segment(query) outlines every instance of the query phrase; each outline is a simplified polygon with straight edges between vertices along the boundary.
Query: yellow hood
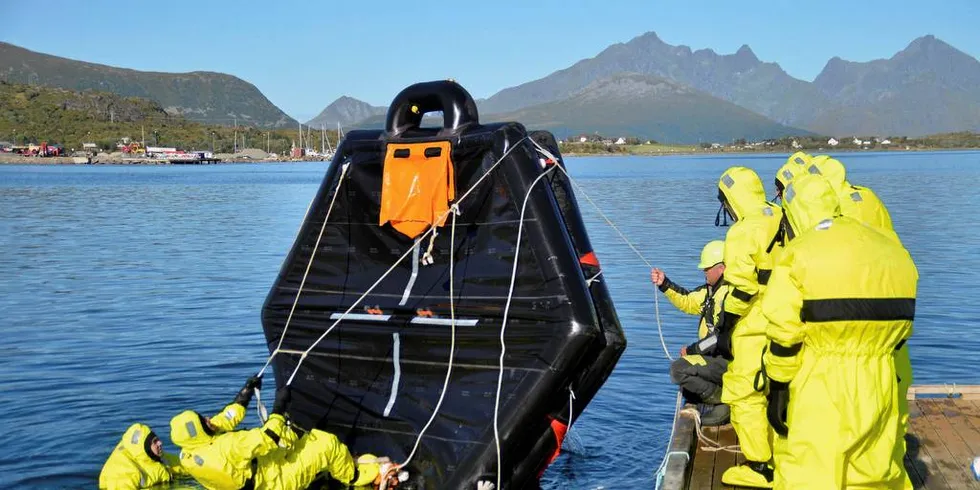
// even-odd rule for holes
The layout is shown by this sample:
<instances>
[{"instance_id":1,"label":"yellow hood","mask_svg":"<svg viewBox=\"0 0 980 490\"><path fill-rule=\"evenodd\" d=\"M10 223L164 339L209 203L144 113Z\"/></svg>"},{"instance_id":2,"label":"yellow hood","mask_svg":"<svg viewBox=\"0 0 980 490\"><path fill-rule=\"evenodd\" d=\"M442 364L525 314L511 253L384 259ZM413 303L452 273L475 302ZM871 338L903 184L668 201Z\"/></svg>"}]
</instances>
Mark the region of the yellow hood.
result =
<instances>
[{"instance_id":1,"label":"yellow hood","mask_svg":"<svg viewBox=\"0 0 980 490\"><path fill-rule=\"evenodd\" d=\"M775 176L775 183L777 190L781 191L785 189L788 184L796 177L805 173L806 171L806 167L794 162L788 162L781 167L777 172Z\"/></svg>"},{"instance_id":2,"label":"yellow hood","mask_svg":"<svg viewBox=\"0 0 980 490\"><path fill-rule=\"evenodd\" d=\"M793 180L786 189L783 199L783 208L785 216L791 228L792 236L798 236L814 228L824 220L828 220L840 215L840 206L837 194L826 179L818 175L801 175Z\"/></svg>"},{"instance_id":3,"label":"yellow hood","mask_svg":"<svg viewBox=\"0 0 980 490\"><path fill-rule=\"evenodd\" d=\"M136 423L129 427L120 440L120 445L130 458L142 466L146 466L159 461L160 458L154 455L150 449L151 435L155 435L148 425Z\"/></svg>"},{"instance_id":4,"label":"yellow hood","mask_svg":"<svg viewBox=\"0 0 980 490\"><path fill-rule=\"evenodd\" d=\"M204 427L202 417L195 411L187 410L172 418L170 423L171 431L171 438L175 445L185 449L197 447L206 444L211 441L213 436L211 432Z\"/></svg>"},{"instance_id":5,"label":"yellow hood","mask_svg":"<svg viewBox=\"0 0 980 490\"><path fill-rule=\"evenodd\" d=\"M723 203L727 203L733 216L737 220L748 215L752 209L760 209L767 204L764 187L758 175L750 168L735 166L725 171L719 180L719 198Z\"/></svg>"},{"instance_id":6,"label":"yellow hood","mask_svg":"<svg viewBox=\"0 0 980 490\"><path fill-rule=\"evenodd\" d=\"M835 191L839 192L845 187L849 185L846 179L846 171L844 165L839 161L826 155L820 155L813 158L811 162L807 167L807 172L810 174L822 175L831 185Z\"/></svg>"},{"instance_id":7,"label":"yellow hood","mask_svg":"<svg viewBox=\"0 0 980 490\"><path fill-rule=\"evenodd\" d=\"M796 164L802 168L804 168L811 163L813 157L809 154L801 151L798 151L791 155L786 161L786 165L792 164Z\"/></svg>"}]
</instances>

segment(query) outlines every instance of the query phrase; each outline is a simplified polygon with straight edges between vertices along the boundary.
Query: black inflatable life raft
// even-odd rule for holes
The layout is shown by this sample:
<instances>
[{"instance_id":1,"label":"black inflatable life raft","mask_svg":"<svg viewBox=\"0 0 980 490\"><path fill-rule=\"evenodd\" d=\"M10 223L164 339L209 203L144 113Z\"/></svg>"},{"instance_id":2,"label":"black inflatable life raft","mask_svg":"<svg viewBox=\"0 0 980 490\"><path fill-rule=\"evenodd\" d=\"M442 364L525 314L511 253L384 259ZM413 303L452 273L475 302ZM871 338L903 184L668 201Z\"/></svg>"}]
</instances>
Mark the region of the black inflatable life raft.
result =
<instances>
[{"instance_id":1,"label":"black inflatable life raft","mask_svg":"<svg viewBox=\"0 0 980 490\"><path fill-rule=\"evenodd\" d=\"M293 374L301 355L338 319L337 326L312 349L295 376L289 416L298 427L323 429L337 435L355 454L372 453L404 461L433 412L443 388L450 348L450 255L454 256L453 302L456 326L456 346L451 377L441 406L407 468L412 478L400 488L437 489L475 489L479 480L496 481L499 470L504 489L537 488L537 479L558 453L570 418L575 421L612 371L627 344L604 281L596 279L601 269L592 248L567 177L555 167L532 189L531 184L552 165L564 166L554 137L548 132L528 132L518 122L481 125L472 96L453 81L412 84L397 96L388 110L385 130L349 131L334 157L297 238L263 306L262 320L270 352L279 344L288 316L293 312L274 367L279 388ZM459 202L459 215L434 225L438 234L412 238L379 220L386 160L419 152L444 166L446 159L435 147L449 148L450 203ZM499 368L504 307L509 294L515 252L519 254L504 339L506 346L502 374ZM497 467L494 421L498 376L502 377L498 412L501 467ZM408 256L347 314L343 313L403 255ZM423 114L442 111L442 127L421 127ZM521 210L527 195L527 204L519 247L517 241ZM570 413L569 391L575 394Z\"/></svg>"}]
</instances>

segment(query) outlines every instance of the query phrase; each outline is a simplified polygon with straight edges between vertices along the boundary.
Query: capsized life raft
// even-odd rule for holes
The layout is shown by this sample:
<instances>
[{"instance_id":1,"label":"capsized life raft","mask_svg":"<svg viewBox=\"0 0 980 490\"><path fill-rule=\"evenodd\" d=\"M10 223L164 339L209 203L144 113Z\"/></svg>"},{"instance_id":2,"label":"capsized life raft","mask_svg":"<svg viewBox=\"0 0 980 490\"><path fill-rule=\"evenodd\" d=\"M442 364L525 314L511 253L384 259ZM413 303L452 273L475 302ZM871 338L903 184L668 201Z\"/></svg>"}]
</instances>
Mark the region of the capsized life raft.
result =
<instances>
[{"instance_id":1,"label":"capsized life raft","mask_svg":"<svg viewBox=\"0 0 980 490\"><path fill-rule=\"evenodd\" d=\"M412 476L401 488L438 489L472 489L481 480L496 482L499 470L504 489L536 488L539 476L557 455L570 419L575 421L612 371L627 343L622 330L601 273L567 177L555 167L534 187L530 186L550 166L564 166L554 137L548 132L530 132L517 122L480 125L472 96L453 81L414 84L397 95L388 111L385 130L352 130L338 149L297 238L263 307L262 321L270 351L276 348L296 300L281 350L273 362L279 388L295 370L301 354L340 318L338 325L311 350L294 379L290 418L301 428L317 427L338 435L355 454L374 453L404 462L433 412L443 388L450 350L450 255L454 257L453 301L456 321L455 360L443 403L407 468ZM498 469L494 422L504 306L510 292L514 254L519 254L507 324L498 417L501 465ZM400 257L409 253L348 315L343 315ZM421 127L423 114L442 111L442 127ZM529 197L518 249L518 227L525 195ZM453 203L459 203L459 215L445 217Z\"/></svg>"}]
</instances>

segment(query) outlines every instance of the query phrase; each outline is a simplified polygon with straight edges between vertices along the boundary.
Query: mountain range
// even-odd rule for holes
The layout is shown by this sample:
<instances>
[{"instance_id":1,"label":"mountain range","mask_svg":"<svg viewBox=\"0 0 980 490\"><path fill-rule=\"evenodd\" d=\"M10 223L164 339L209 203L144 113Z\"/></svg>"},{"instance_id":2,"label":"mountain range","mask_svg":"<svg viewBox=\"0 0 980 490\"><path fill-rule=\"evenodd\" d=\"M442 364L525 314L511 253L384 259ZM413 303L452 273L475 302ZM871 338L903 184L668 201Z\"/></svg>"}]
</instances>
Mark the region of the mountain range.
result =
<instances>
[{"instance_id":1,"label":"mountain range","mask_svg":"<svg viewBox=\"0 0 980 490\"><path fill-rule=\"evenodd\" d=\"M618 131L623 128L656 134L656 122L643 120L651 114L638 103L615 112L586 110L562 111L557 105L578 97L598 82L629 73L658 77L736 105L786 126L827 135L902 135L915 136L946 132L980 130L980 62L931 35L916 39L891 58L866 62L849 62L835 56L812 82L796 79L784 71L778 64L759 60L750 47L744 45L733 54L720 55L709 49L693 50L687 46L673 46L664 42L652 31L624 43L612 45L596 55L540 79L504 89L477 103L481 113L493 120L501 113L547 127L586 127L594 131ZM681 112L670 115L678 126L710 132L716 129L714 121ZM737 136L756 140L764 135L746 122L746 129ZM725 125L733 129L742 124L733 112ZM624 94L617 90L611 104ZM700 138L690 132L685 140ZM591 108L601 107L602 102L592 102ZM534 119L547 113L546 120Z\"/></svg>"},{"instance_id":2,"label":"mountain range","mask_svg":"<svg viewBox=\"0 0 980 490\"><path fill-rule=\"evenodd\" d=\"M754 139L771 139L796 135L809 135L807 131L780 124L737 105L686 85L661 77L631 73L626 73L600 79L563 99L531 106L504 113L488 114L482 120L497 121L519 121L528 127L549 130L560 138L595 132L608 136L633 136L667 143L686 143L727 141L749 135Z\"/></svg>"},{"instance_id":3,"label":"mountain range","mask_svg":"<svg viewBox=\"0 0 980 490\"><path fill-rule=\"evenodd\" d=\"M910 136L959 131L980 131L980 61L931 35L920 37L890 58L857 63L833 57L812 82L793 78L776 63L761 61L747 45L730 54L667 44L651 31L538 79L505 89L477 102L483 121L518 120L530 127L550 129L558 133L598 133L608 136L636 136L652 139L685 142L742 138L753 140L793 134ZM77 61L35 52L0 42L0 80L80 90L91 89L151 99L168 111L196 121L231 125L233 121L260 127L292 127L298 123L270 102L256 87L234 76L210 72L172 73L145 72ZM337 99L306 124L313 127L376 126L387 110L347 96Z\"/></svg>"},{"instance_id":4,"label":"mountain range","mask_svg":"<svg viewBox=\"0 0 980 490\"><path fill-rule=\"evenodd\" d=\"M0 41L0 80L12 83L23 83L75 90L90 90L110 92L124 96L132 96L150 99L160 104L168 113L182 115L188 119L200 122L230 125L234 123L267 128L294 127L296 122L266 98L254 85L231 75L211 72L171 73L146 72L78 61L32 51Z\"/></svg>"}]
</instances>

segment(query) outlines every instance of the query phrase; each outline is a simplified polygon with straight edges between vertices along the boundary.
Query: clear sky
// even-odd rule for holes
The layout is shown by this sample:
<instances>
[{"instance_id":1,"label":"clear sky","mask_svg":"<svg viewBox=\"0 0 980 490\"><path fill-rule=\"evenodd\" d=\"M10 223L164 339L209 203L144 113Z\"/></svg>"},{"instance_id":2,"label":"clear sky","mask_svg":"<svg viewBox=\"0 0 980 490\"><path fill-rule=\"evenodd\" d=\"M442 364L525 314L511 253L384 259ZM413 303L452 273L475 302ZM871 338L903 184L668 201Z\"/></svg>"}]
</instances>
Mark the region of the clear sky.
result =
<instances>
[{"instance_id":1,"label":"clear sky","mask_svg":"<svg viewBox=\"0 0 980 490\"><path fill-rule=\"evenodd\" d=\"M920 35L932 34L974 57L980 57L980 0L824 0L816 3L787 0L660 0L543 0L369 1L133 0L123 1L97 0L0 0L0 39L36 51L93 62L143 70L166 71L208 70L230 73L255 84L273 103L300 120L306 121L335 99L344 94L378 105L387 105L401 88L418 81L455 78L476 97L487 97L501 89L535 79L597 54L606 47L654 30L666 42L730 53L747 43L761 60L779 63L791 76L811 81L833 55L856 62L890 57Z\"/></svg>"}]
</instances>

